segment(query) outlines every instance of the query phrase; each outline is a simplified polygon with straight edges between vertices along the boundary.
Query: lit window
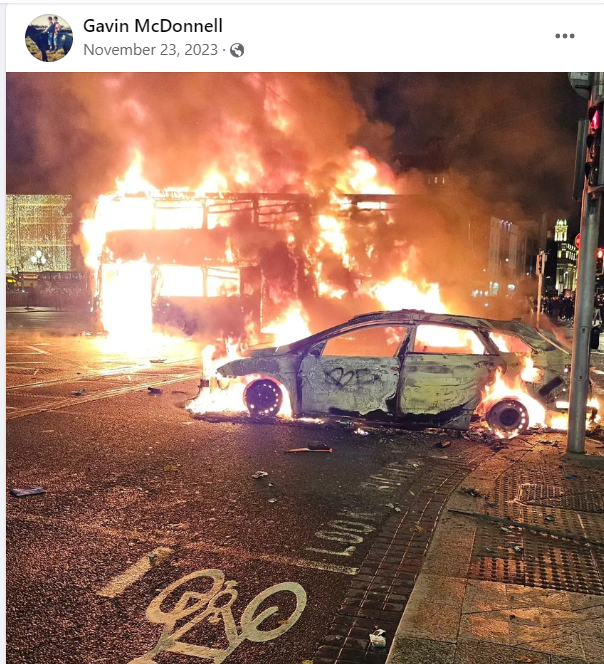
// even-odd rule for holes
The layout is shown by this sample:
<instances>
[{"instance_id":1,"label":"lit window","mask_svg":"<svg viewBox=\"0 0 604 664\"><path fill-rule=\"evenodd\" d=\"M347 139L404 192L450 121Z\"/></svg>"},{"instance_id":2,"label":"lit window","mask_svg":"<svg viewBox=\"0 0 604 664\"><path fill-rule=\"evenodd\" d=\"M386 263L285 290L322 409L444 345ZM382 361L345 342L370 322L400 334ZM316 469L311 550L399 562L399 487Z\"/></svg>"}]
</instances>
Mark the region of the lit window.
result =
<instances>
[{"instance_id":1,"label":"lit window","mask_svg":"<svg viewBox=\"0 0 604 664\"><path fill-rule=\"evenodd\" d=\"M401 327L391 327L382 326L364 329L354 330L339 335L328 340L321 356L358 357L395 357L398 353L399 348L407 333L407 328Z\"/></svg>"},{"instance_id":2,"label":"lit window","mask_svg":"<svg viewBox=\"0 0 604 664\"><path fill-rule=\"evenodd\" d=\"M415 343L413 353L440 354L459 354L482 355L486 354L486 350L484 345L476 334L471 330L459 328L436 325L420 325L417 329Z\"/></svg>"}]
</instances>

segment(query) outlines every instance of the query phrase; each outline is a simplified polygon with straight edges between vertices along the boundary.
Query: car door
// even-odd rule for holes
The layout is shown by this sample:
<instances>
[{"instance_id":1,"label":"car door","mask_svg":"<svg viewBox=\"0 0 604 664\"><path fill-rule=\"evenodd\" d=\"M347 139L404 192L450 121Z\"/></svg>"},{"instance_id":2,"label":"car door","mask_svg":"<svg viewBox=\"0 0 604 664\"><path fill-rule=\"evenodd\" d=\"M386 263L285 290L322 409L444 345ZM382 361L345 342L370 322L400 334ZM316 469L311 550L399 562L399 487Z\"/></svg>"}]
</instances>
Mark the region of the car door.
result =
<instances>
[{"instance_id":1,"label":"car door","mask_svg":"<svg viewBox=\"0 0 604 664\"><path fill-rule=\"evenodd\" d=\"M418 419L432 415L434 420L460 417L467 422L483 397L485 385L493 382L497 367L506 365L503 360L475 331L469 329L437 325L423 325L419 324L404 356L398 401L401 416L408 419Z\"/></svg>"},{"instance_id":2,"label":"car door","mask_svg":"<svg viewBox=\"0 0 604 664\"><path fill-rule=\"evenodd\" d=\"M399 349L407 337L408 329L402 326L386 326L382 325L344 330L318 343L312 347L301 363L298 377L301 388L301 407L302 413L316 415L336 414L355 415L366 415L371 412L382 414L386 418L395 414L396 400L401 363L398 355Z\"/></svg>"}]
</instances>

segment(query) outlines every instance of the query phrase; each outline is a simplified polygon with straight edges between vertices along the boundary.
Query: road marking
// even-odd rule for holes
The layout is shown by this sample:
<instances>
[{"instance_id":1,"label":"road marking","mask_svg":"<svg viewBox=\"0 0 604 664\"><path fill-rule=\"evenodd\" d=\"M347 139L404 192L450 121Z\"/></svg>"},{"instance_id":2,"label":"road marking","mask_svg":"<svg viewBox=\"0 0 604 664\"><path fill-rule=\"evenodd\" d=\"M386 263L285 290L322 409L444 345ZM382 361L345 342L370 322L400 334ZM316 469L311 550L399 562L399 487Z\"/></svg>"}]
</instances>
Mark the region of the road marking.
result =
<instances>
[{"instance_id":1,"label":"road marking","mask_svg":"<svg viewBox=\"0 0 604 664\"><path fill-rule=\"evenodd\" d=\"M285 565L343 574L348 575L356 575L358 572L358 568L339 565L323 562L297 558L289 556L277 554L265 554L250 552L246 550L197 541L184 545L183 548L189 550L198 550L205 553L220 554L224 554L247 560L260 560L273 563Z\"/></svg>"},{"instance_id":2,"label":"road marking","mask_svg":"<svg viewBox=\"0 0 604 664\"><path fill-rule=\"evenodd\" d=\"M45 362L41 361L17 361L16 363L8 364L7 362L7 368L17 368L25 364L31 365L32 364L40 365L41 364L46 364Z\"/></svg>"},{"instance_id":3,"label":"road marking","mask_svg":"<svg viewBox=\"0 0 604 664\"><path fill-rule=\"evenodd\" d=\"M172 547L180 546L183 551L199 551L205 553L225 555L246 560L257 560L286 565L355 576L358 572L358 568L297 558L278 554L268 554L256 553L246 550L198 541L183 544L173 537L167 537L155 533L146 534L136 531L121 530L92 523L67 523L63 520L34 514L17 514L5 516L8 520L25 521L44 525L59 526L63 529L69 526L85 531L98 533L111 538L119 537L131 540L161 544L168 544Z\"/></svg>"},{"instance_id":4,"label":"road marking","mask_svg":"<svg viewBox=\"0 0 604 664\"><path fill-rule=\"evenodd\" d=\"M7 414L7 419L15 419L44 412L56 410L80 404L121 395L136 391L142 391L149 387L156 387L170 384L190 379L199 376L199 372L195 371L173 378L156 381L149 381L135 385L117 388L98 392L94 394L66 398L62 401L45 406L25 407L13 413Z\"/></svg>"},{"instance_id":5,"label":"road marking","mask_svg":"<svg viewBox=\"0 0 604 664\"><path fill-rule=\"evenodd\" d=\"M159 563L173 553L173 549L166 547L158 547L141 558L122 573L113 578L107 585L97 592L98 595L109 598L113 598L125 591L131 585L138 581L149 571Z\"/></svg>"},{"instance_id":6,"label":"road marking","mask_svg":"<svg viewBox=\"0 0 604 664\"><path fill-rule=\"evenodd\" d=\"M39 355L42 353L32 352L7 352L6 355Z\"/></svg>"},{"instance_id":7,"label":"road marking","mask_svg":"<svg viewBox=\"0 0 604 664\"><path fill-rule=\"evenodd\" d=\"M226 578L220 569L205 569L188 574L165 588L152 600L146 611L146 617L150 622L165 625L155 647L142 656L131 660L128 664L148 664L155 661L156 656L166 651L210 661L214 664L221 664L245 639L255 643L263 643L277 638L289 630L299 619L307 604L307 593L299 583L285 582L273 585L256 595L242 612L238 624L231 607L238 600L237 582ZM221 625L227 643L226 647L217 647L215 630L211 631L207 639L214 641L211 647L194 644L192 640L180 641L181 637L205 620L214 625ZM271 596L285 592L292 593L297 601L293 611L287 618L279 620L277 626L272 629L260 629L261 624L276 614L282 616L278 605L260 609ZM178 600L165 601L177 590L197 578L209 578L212 582L210 589L203 592L193 591L184 591ZM195 635L198 639L200 635L198 629ZM183 617L190 620L183 624ZM166 609L165 604L172 608Z\"/></svg>"},{"instance_id":8,"label":"road marking","mask_svg":"<svg viewBox=\"0 0 604 664\"><path fill-rule=\"evenodd\" d=\"M35 351L39 354L50 355L50 353L37 347L37 346L30 345L24 347L29 348L29 349Z\"/></svg>"}]
</instances>

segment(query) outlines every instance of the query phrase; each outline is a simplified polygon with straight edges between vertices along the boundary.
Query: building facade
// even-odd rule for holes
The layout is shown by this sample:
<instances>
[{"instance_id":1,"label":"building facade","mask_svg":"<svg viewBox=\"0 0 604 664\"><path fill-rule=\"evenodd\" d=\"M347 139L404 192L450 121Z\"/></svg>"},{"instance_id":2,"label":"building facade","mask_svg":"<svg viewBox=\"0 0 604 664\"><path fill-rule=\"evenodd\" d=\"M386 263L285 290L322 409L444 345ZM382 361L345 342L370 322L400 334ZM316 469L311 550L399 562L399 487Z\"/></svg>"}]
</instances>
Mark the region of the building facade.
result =
<instances>
[{"instance_id":1,"label":"building facade","mask_svg":"<svg viewBox=\"0 0 604 664\"><path fill-rule=\"evenodd\" d=\"M555 259L555 288L558 293L562 294L566 291L573 291L576 289L577 275L577 261L578 251L574 244L568 242L568 222L564 219L558 219L555 226L553 251L550 252L550 258Z\"/></svg>"},{"instance_id":2,"label":"building facade","mask_svg":"<svg viewBox=\"0 0 604 664\"><path fill-rule=\"evenodd\" d=\"M73 269L72 216L64 212L71 199L69 195L6 195L6 271L8 275L26 271L69 271Z\"/></svg>"}]
</instances>

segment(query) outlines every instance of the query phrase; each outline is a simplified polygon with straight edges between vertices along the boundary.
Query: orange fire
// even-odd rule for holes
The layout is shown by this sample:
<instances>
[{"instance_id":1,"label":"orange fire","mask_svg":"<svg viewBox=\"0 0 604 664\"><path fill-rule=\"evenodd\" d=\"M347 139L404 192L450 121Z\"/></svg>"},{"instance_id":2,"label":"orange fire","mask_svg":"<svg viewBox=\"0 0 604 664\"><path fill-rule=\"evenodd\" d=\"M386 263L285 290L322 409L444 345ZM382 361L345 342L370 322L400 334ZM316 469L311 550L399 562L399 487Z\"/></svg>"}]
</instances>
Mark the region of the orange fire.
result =
<instances>
[{"instance_id":1,"label":"orange fire","mask_svg":"<svg viewBox=\"0 0 604 664\"><path fill-rule=\"evenodd\" d=\"M519 376L511 379L504 374L501 369L497 369L494 382L485 388L485 397L481 404L481 410L486 412L497 403L505 399L511 399L519 401L527 410L529 417L528 427L544 425L546 416L546 410L544 406L531 396L528 393L521 377Z\"/></svg>"},{"instance_id":2,"label":"orange fire","mask_svg":"<svg viewBox=\"0 0 604 664\"><path fill-rule=\"evenodd\" d=\"M220 365L241 358L241 345L235 340L226 340L226 348L224 352L218 352L215 345L209 344L202 351L202 376L209 383L209 387L200 390L199 395L186 407L193 413L201 415L208 413L245 413L244 394L247 385L262 376L248 376L237 378L225 378L218 375L217 370ZM287 390L281 386L283 401L278 416L291 419L291 402Z\"/></svg>"}]
</instances>

